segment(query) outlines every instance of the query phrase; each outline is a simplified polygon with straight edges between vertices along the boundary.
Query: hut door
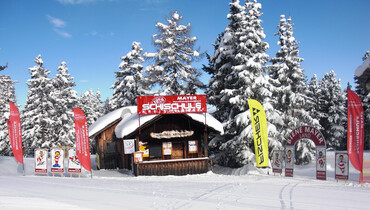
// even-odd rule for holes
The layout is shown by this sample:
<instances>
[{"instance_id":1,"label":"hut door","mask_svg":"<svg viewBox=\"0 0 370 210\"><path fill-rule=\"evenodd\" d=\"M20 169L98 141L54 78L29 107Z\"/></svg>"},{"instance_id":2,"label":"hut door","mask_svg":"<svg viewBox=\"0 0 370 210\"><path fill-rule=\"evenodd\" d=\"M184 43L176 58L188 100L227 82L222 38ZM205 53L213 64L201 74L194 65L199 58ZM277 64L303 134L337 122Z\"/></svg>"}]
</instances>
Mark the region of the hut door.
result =
<instances>
[{"instance_id":1,"label":"hut door","mask_svg":"<svg viewBox=\"0 0 370 210\"><path fill-rule=\"evenodd\" d=\"M184 144L182 143L173 143L172 146L172 152L171 159L183 159L184 157Z\"/></svg>"}]
</instances>

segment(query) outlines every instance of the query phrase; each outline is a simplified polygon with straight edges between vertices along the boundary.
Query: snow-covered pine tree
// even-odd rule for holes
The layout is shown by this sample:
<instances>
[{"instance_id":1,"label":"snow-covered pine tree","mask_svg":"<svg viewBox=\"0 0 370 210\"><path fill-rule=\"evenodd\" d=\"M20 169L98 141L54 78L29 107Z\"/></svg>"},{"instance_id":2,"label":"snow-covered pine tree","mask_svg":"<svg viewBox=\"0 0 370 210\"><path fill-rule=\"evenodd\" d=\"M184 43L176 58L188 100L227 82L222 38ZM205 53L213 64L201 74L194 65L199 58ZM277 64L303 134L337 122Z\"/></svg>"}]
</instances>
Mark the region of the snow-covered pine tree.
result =
<instances>
[{"instance_id":1,"label":"snow-covered pine tree","mask_svg":"<svg viewBox=\"0 0 370 210\"><path fill-rule=\"evenodd\" d=\"M340 79L336 79L336 75L333 70L329 72L331 73L326 73L322 80L319 81L321 91L317 96L319 100L320 111L323 115L320 115L320 123L322 127L321 131L325 138L327 148L331 148L335 150L345 149L346 143L346 134L345 121L347 120L345 102L346 104L346 98L342 91L340 83Z\"/></svg>"},{"instance_id":2,"label":"snow-covered pine tree","mask_svg":"<svg viewBox=\"0 0 370 210\"><path fill-rule=\"evenodd\" d=\"M280 50L276 53L276 57L271 59L272 64L268 69L270 76L270 82L274 87L274 91L273 93L275 105L273 106L281 112L284 120L283 127L279 127L278 130L284 137L282 141L283 146L291 131L297 127L304 125L310 125L319 128L319 122L315 117L311 116L309 110L313 109L313 100L310 96L307 84L305 82L306 77L303 73L304 69L300 67L303 60L304 59L299 57L298 43L293 35L293 26L291 18L286 19L285 15L280 15L280 22L278 25L278 31L275 35L279 36L278 46L280 44ZM308 163L314 158L314 149L312 143L304 140L298 142L295 154L296 162L297 164Z\"/></svg>"},{"instance_id":3,"label":"snow-covered pine tree","mask_svg":"<svg viewBox=\"0 0 370 210\"><path fill-rule=\"evenodd\" d=\"M313 105L311 110L309 110L311 116L315 116L318 120L319 119L322 117L322 113L320 112L319 99L318 97L321 92L321 91L318 79L316 74L314 74L310 81L309 86L309 94L313 101Z\"/></svg>"},{"instance_id":4,"label":"snow-covered pine tree","mask_svg":"<svg viewBox=\"0 0 370 210\"><path fill-rule=\"evenodd\" d=\"M190 37L191 28L189 23L186 25L181 25L180 23L183 17L179 15L177 11L172 13L170 18L166 18L167 25L159 22L155 25L160 33L153 35L153 42L158 52L152 53L144 53L145 58L154 59L154 64L147 66L145 70L146 77L151 88L159 84L159 93L167 95L176 95L195 94L198 88L203 88L206 86L199 80L200 74L198 70L191 66L191 63L201 55L198 51L193 49L197 37Z\"/></svg>"},{"instance_id":5,"label":"snow-covered pine tree","mask_svg":"<svg viewBox=\"0 0 370 210\"><path fill-rule=\"evenodd\" d=\"M108 97L103 103L102 107L102 111L103 115L104 115L115 110L113 108L112 98Z\"/></svg>"},{"instance_id":6,"label":"snow-covered pine tree","mask_svg":"<svg viewBox=\"0 0 370 210\"><path fill-rule=\"evenodd\" d=\"M0 71L1 71L8 67L8 63L7 62L5 66L0 66Z\"/></svg>"},{"instance_id":7,"label":"snow-covered pine tree","mask_svg":"<svg viewBox=\"0 0 370 210\"><path fill-rule=\"evenodd\" d=\"M363 57L362 60L364 61L368 58L370 57L370 51L367 51Z\"/></svg>"},{"instance_id":8,"label":"snow-covered pine tree","mask_svg":"<svg viewBox=\"0 0 370 210\"><path fill-rule=\"evenodd\" d=\"M55 100L54 107L55 111L55 115L53 116L52 127L54 127L53 131L52 146L72 146L75 144L74 119L73 109L77 104L78 101L77 92L72 89L75 85L73 81L73 77L69 74L66 62L62 62L58 68L57 71L56 77L52 80L54 88L51 93L51 94Z\"/></svg>"},{"instance_id":9,"label":"snow-covered pine tree","mask_svg":"<svg viewBox=\"0 0 370 210\"><path fill-rule=\"evenodd\" d=\"M93 123L100 117L103 115L103 110L101 98L99 88L96 93L97 94L94 94L92 89L90 89L84 93L79 99L78 106L84 113L86 117L88 125L89 126ZM95 153L95 143L94 139L91 138L89 139L90 143L90 149L91 153Z\"/></svg>"},{"instance_id":10,"label":"snow-covered pine tree","mask_svg":"<svg viewBox=\"0 0 370 210\"><path fill-rule=\"evenodd\" d=\"M254 99L260 102L264 108L267 116L269 144L270 149L281 147L279 140L279 134L276 129L276 124L281 122L279 113L275 112L270 100L272 94L265 71L265 65L269 59L266 51L269 45L264 41L265 35L261 26L262 20L258 19L261 15L261 5L255 1L246 1L244 6L241 6L239 1L236 0L230 3L230 13L228 16L230 23L226 29L222 41L214 54L220 58L215 60L216 66L214 75L226 73L223 79L212 81L214 83L225 81L224 86L225 89L220 91L220 95L228 99L229 107L228 117L223 122L225 130L224 140L219 148L222 153L219 157L219 163L232 167L239 167L249 163L254 162L254 154L253 133L249 108L247 101L249 99ZM218 104L214 104L218 110L222 109ZM223 50L224 45L223 41L225 41L225 49L228 51ZM214 144L214 139L209 144ZM216 93L220 90L214 89ZM219 55L222 52L225 56Z\"/></svg>"},{"instance_id":11,"label":"snow-covered pine tree","mask_svg":"<svg viewBox=\"0 0 370 210\"><path fill-rule=\"evenodd\" d=\"M230 127L230 123L226 123L236 115L232 111L232 106L230 102L230 95L232 92L233 86L236 82L236 78L232 74L232 69L231 68L235 59L236 53L235 35L238 30L240 30L240 22L243 21L245 14L245 7L241 5L239 1L234 1L229 3L230 11L226 18L230 21L224 32L221 33L217 38L214 44L214 54L209 57L209 65L203 68L206 72L210 74L211 76L206 93L207 95L207 102L216 108L213 114L215 118L224 123L225 134L223 136L217 135L210 141L209 146L212 152L216 153L216 161L220 164L229 165L229 155L221 150L220 146L237 134L234 127Z\"/></svg>"},{"instance_id":12,"label":"snow-covered pine tree","mask_svg":"<svg viewBox=\"0 0 370 210\"><path fill-rule=\"evenodd\" d=\"M54 87L51 80L48 76L51 72L43 67L43 60L39 54L34 61L37 65L28 69L31 77L27 82L28 88L28 93L26 103L23 111L22 118L23 139L25 151L26 154L33 154L35 148L41 148L39 147L49 148L53 146L52 142L53 138L52 133L52 125L53 117L55 114L55 107L54 109L55 100L50 93L51 93Z\"/></svg>"},{"instance_id":13,"label":"snow-covered pine tree","mask_svg":"<svg viewBox=\"0 0 370 210\"><path fill-rule=\"evenodd\" d=\"M10 76L6 75L0 75L0 104L2 104L2 106L0 106L0 155L4 155L7 156L12 154L12 151L8 134L8 128L7 124L6 119L4 116L7 112L9 115L9 102L14 102L12 103L16 104L16 100L14 83L16 83L17 82L11 80ZM7 66L7 63L6 66L0 66L0 70L4 70Z\"/></svg>"},{"instance_id":14,"label":"snow-covered pine tree","mask_svg":"<svg viewBox=\"0 0 370 210\"><path fill-rule=\"evenodd\" d=\"M115 73L116 81L112 86L113 92L113 96L111 100L112 106L113 104L112 110L127 106L135 105L137 104L136 100L137 96L144 95L148 94L149 92L143 76L143 64L144 60L142 57L142 49L139 42L133 42L132 45L131 51L121 58L122 61L119 66L121 70Z\"/></svg>"},{"instance_id":15,"label":"snow-covered pine tree","mask_svg":"<svg viewBox=\"0 0 370 210\"><path fill-rule=\"evenodd\" d=\"M102 111L103 111L102 107L102 103L99 88L96 93L97 94L94 94L92 89L90 89L84 93L79 99L79 106L78 106L84 113L87 119L87 122L89 126L94 122L100 117L102 116Z\"/></svg>"}]
</instances>

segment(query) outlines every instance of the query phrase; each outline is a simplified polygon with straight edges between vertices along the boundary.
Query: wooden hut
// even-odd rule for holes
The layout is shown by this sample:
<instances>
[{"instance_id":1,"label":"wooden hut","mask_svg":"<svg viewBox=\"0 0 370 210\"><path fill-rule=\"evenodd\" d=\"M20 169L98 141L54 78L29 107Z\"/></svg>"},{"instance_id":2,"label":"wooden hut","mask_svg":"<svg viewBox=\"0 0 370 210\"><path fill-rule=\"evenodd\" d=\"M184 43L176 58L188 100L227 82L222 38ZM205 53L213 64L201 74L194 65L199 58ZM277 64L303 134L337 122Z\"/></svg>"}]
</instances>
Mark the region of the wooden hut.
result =
<instances>
[{"instance_id":1,"label":"wooden hut","mask_svg":"<svg viewBox=\"0 0 370 210\"><path fill-rule=\"evenodd\" d=\"M210 133L223 133L223 128L220 122L219 122L209 114L204 113L153 115L145 115L141 116L137 115L136 105L116 110L98 119L94 124L90 126L90 137L94 137L96 145L97 163L99 169L120 169L125 168L133 171L137 175L182 175L189 174L204 173L209 171L209 160L207 147L208 141L208 137ZM124 149L123 141L129 139L134 139L135 145L135 151L141 151L143 155L143 160L137 163L133 163L133 154L125 154Z\"/></svg>"}]
</instances>

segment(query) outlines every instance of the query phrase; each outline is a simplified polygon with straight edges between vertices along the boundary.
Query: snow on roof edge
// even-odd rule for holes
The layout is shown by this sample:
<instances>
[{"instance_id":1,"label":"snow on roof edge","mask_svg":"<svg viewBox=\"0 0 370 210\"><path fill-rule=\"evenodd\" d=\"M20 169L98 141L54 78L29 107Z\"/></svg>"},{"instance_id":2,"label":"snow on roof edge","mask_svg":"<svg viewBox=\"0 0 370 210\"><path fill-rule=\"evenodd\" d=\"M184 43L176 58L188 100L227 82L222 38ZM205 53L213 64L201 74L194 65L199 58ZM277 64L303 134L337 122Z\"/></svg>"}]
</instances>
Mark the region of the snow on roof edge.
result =
<instances>
[{"instance_id":1,"label":"snow on roof edge","mask_svg":"<svg viewBox=\"0 0 370 210\"><path fill-rule=\"evenodd\" d=\"M102 130L107 126L112 123L120 119L125 112L125 110L131 112L133 112L133 109L136 109L136 106L130 106L128 107L123 107L115 110L97 119L94 123L89 126L89 137L93 136Z\"/></svg>"},{"instance_id":2,"label":"snow on roof edge","mask_svg":"<svg viewBox=\"0 0 370 210\"><path fill-rule=\"evenodd\" d=\"M139 116L136 111L129 116L123 117L120 123L116 126L115 131L117 138L123 138L127 136L139 128ZM224 132L222 124L211 115L207 113L205 118L204 114L202 113L189 113L185 115L187 115L194 120L203 124L207 123L207 126L212 128L217 131L219 131L222 135ZM140 124L142 125L151 120L157 117L159 115L141 115L140 118Z\"/></svg>"}]
</instances>

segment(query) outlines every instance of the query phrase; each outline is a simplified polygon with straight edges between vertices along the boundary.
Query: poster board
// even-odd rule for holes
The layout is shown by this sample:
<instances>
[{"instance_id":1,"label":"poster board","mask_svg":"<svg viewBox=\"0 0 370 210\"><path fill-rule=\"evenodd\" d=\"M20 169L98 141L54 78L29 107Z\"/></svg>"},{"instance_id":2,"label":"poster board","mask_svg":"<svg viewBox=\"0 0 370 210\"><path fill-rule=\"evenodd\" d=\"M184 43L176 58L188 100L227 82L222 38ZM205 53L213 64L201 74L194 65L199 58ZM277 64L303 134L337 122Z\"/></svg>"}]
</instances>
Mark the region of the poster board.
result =
<instances>
[{"instance_id":1,"label":"poster board","mask_svg":"<svg viewBox=\"0 0 370 210\"><path fill-rule=\"evenodd\" d=\"M51 171L53 174L54 176L54 173L59 173L63 174L64 170L64 149L62 148L52 148L51 151Z\"/></svg>"},{"instance_id":2,"label":"poster board","mask_svg":"<svg viewBox=\"0 0 370 210\"><path fill-rule=\"evenodd\" d=\"M285 150L285 176L289 177L293 177L294 167L294 147L292 146L287 146Z\"/></svg>"},{"instance_id":3,"label":"poster board","mask_svg":"<svg viewBox=\"0 0 370 210\"><path fill-rule=\"evenodd\" d=\"M34 153L35 161L35 174L47 174L47 168L48 150L46 149L35 149Z\"/></svg>"},{"instance_id":4,"label":"poster board","mask_svg":"<svg viewBox=\"0 0 370 210\"><path fill-rule=\"evenodd\" d=\"M68 150L68 173L81 173L81 165L79 160L75 149L73 148L72 148Z\"/></svg>"},{"instance_id":5,"label":"poster board","mask_svg":"<svg viewBox=\"0 0 370 210\"><path fill-rule=\"evenodd\" d=\"M134 154L134 163L139 163L143 162L143 152L136 152L132 153Z\"/></svg>"},{"instance_id":6,"label":"poster board","mask_svg":"<svg viewBox=\"0 0 370 210\"><path fill-rule=\"evenodd\" d=\"M335 179L340 180L348 180L349 176L349 160L348 153L346 152L336 152L335 155Z\"/></svg>"},{"instance_id":7,"label":"poster board","mask_svg":"<svg viewBox=\"0 0 370 210\"><path fill-rule=\"evenodd\" d=\"M316 178L322 180L326 180L326 168L327 164L326 157L326 147L324 146L317 146L316 155Z\"/></svg>"},{"instance_id":8,"label":"poster board","mask_svg":"<svg viewBox=\"0 0 370 210\"><path fill-rule=\"evenodd\" d=\"M194 140L190 141L188 141L189 154L190 153L198 153L198 141Z\"/></svg>"},{"instance_id":9,"label":"poster board","mask_svg":"<svg viewBox=\"0 0 370 210\"><path fill-rule=\"evenodd\" d=\"M124 154L133 154L135 151L135 139L125 139L124 141L123 139L124 150Z\"/></svg>"},{"instance_id":10,"label":"poster board","mask_svg":"<svg viewBox=\"0 0 370 210\"><path fill-rule=\"evenodd\" d=\"M281 150L273 150L272 153L272 158L271 162L272 168L273 173L280 173L280 174L282 173L283 163L283 151Z\"/></svg>"},{"instance_id":11,"label":"poster board","mask_svg":"<svg viewBox=\"0 0 370 210\"><path fill-rule=\"evenodd\" d=\"M171 155L172 153L172 142L163 142L162 145L162 151L163 153L161 154L166 155Z\"/></svg>"}]
</instances>

